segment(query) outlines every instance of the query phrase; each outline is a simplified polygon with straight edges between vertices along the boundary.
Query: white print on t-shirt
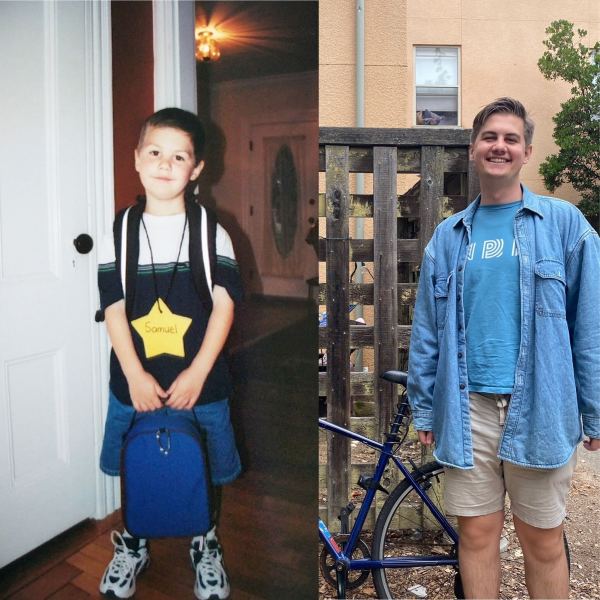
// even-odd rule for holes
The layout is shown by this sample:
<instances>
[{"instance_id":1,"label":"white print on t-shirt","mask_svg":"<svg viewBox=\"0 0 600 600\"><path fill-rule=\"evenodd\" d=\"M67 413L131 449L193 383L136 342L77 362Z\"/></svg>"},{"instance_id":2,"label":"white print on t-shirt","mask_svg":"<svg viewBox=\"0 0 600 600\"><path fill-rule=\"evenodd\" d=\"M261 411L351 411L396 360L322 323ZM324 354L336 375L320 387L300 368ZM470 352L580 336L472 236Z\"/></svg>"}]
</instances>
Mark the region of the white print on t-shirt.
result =
<instances>
[{"instance_id":1,"label":"white print on t-shirt","mask_svg":"<svg viewBox=\"0 0 600 600\"><path fill-rule=\"evenodd\" d=\"M481 259L499 258L503 255L504 245L504 239L494 239L492 240L484 240L482 246ZM475 242L467 246L467 260L471 261L474 257L477 243ZM518 249L516 244L516 240L513 240L511 254L511 256L518 256Z\"/></svg>"},{"instance_id":2,"label":"white print on t-shirt","mask_svg":"<svg viewBox=\"0 0 600 600\"><path fill-rule=\"evenodd\" d=\"M504 239L496 239L494 240L486 240L483 242L482 259L498 257L502 256L504 245Z\"/></svg>"}]
</instances>

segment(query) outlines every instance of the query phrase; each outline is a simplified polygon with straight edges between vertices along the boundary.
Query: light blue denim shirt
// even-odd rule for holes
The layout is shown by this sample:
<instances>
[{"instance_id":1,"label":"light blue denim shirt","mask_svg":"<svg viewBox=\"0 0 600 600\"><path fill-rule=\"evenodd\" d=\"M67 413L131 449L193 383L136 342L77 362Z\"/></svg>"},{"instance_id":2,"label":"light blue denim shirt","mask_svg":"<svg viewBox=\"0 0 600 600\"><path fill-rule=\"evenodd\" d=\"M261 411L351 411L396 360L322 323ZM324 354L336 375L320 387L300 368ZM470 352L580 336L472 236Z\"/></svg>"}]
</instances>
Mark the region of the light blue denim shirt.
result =
<instances>
[{"instance_id":1,"label":"light blue denim shirt","mask_svg":"<svg viewBox=\"0 0 600 600\"><path fill-rule=\"evenodd\" d=\"M514 231L519 253L521 315L521 338L515 373L515 382L499 447L498 458L526 467L553 468L566 464L583 435L600 439L600 239L578 209L566 201L534 194L523 186L523 207L515 214ZM473 468L463 303L464 272L473 216L479 204L478 198L463 211L446 219L437 228L424 253L410 341L408 391L416 430L433 431L436 444L434 455L440 463L461 468Z\"/></svg>"}]
</instances>

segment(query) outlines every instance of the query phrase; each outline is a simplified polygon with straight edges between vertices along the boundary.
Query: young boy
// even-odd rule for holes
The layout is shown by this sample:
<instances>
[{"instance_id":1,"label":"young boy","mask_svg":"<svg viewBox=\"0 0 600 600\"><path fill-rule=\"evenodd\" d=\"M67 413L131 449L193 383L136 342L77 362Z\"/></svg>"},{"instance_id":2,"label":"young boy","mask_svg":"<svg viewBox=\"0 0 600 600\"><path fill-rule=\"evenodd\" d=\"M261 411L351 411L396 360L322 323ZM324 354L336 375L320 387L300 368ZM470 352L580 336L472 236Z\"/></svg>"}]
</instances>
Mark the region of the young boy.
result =
<instances>
[{"instance_id":1,"label":"young boy","mask_svg":"<svg viewBox=\"0 0 600 600\"><path fill-rule=\"evenodd\" d=\"M196 290L190 266L188 211L193 200L192 190L203 167L204 131L195 114L176 108L166 108L150 116L143 125L135 157L135 166L145 190L144 207L139 229L139 257L132 313L127 316L120 270L116 269L114 240L107 240L100 254L99 277L100 298L112 347L110 367L110 396L100 467L106 474L120 475L120 453L122 440L136 412L146 412L164 408L183 411L201 425L206 436L209 466L213 487L230 482L240 474L241 466L229 417L228 397L231 390L230 376L222 350L233 321L234 301L242 297L239 273L229 236L218 223L216 233L216 265L212 274L213 289L212 312L208 310ZM134 538L127 531L115 532L111 533L116 552L101 580L100 592L107 597L128 598L135 594L136 576L150 564L147 540ZM190 553L196 576L194 592L198 600L225 599L229 594L229 584L223 565L221 548L214 527L206 535L192 538ZM150 319L152 311L160 313L161 318L190 325L177 328L179 336L160 334L153 336L147 332L174 328L144 328L136 325L141 316ZM214 493L217 510L220 494Z\"/></svg>"},{"instance_id":2,"label":"young boy","mask_svg":"<svg viewBox=\"0 0 600 600\"><path fill-rule=\"evenodd\" d=\"M533 193L520 183L520 172L531 156L534 125L520 101L502 97L483 108L474 119L470 151L481 185L481 195L466 209L441 223L424 251L410 344L408 392L420 441L425 444L436 443L435 458L447 466L444 496L446 512L458 516L460 570L466 598L499 598L500 588L499 543L504 520L504 494L510 497L514 526L523 550L527 588L531 598L568 598L568 570L563 538L566 499L576 461L576 447L585 434L587 450L600 450L600 319L598 308L600 285L600 239L576 207L567 202Z\"/></svg>"}]
</instances>

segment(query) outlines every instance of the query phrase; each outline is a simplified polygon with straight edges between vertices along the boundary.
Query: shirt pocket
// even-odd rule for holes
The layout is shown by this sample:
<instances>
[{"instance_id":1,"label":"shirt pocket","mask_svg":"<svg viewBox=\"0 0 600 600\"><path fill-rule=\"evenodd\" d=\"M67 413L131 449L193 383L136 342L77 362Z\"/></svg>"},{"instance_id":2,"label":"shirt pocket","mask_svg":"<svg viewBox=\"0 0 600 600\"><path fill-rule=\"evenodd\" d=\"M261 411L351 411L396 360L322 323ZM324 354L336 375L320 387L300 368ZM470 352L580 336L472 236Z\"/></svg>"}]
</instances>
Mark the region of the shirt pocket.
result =
<instances>
[{"instance_id":1,"label":"shirt pocket","mask_svg":"<svg viewBox=\"0 0 600 600\"><path fill-rule=\"evenodd\" d=\"M535 265L535 309L537 315L545 317L566 318L566 282L564 265L561 261L553 259L539 259Z\"/></svg>"},{"instance_id":2,"label":"shirt pocket","mask_svg":"<svg viewBox=\"0 0 600 600\"><path fill-rule=\"evenodd\" d=\"M453 273L442 275L436 278L434 290L436 313L437 329L444 329L447 320L448 300L451 278Z\"/></svg>"}]
</instances>

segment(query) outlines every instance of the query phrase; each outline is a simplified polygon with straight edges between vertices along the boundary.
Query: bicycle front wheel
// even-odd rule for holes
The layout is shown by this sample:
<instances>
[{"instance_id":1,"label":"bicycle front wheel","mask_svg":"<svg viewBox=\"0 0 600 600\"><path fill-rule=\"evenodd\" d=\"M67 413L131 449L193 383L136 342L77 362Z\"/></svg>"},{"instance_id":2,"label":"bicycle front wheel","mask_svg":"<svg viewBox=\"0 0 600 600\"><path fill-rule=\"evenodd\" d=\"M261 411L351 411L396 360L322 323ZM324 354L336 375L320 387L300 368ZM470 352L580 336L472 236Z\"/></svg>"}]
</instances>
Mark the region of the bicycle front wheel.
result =
<instances>
[{"instance_id":1,"label":"bicycle front wheel","mask_svg":"<svg viewBox=\"0 0 600 600\"><path fill-rule=\"evenodd\" d=\"M404 479L388 497L377 518L372 547L372 557L377 560L393 557L429 556L456 557L457 551L456 546L424 503L409 482ZM411 597L445 598L454 597L454 580L456 572L454 566L444 566L409 568L385 568L373 570L373 578L378 597L384 599ZM414 478L442 514L444 514L442 499L444 475L444 468L434 461L423 466L413 473ZM455 521L449 519L453 526L457 527Z\"/></svg>"}]
</instances>

